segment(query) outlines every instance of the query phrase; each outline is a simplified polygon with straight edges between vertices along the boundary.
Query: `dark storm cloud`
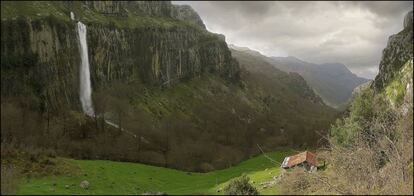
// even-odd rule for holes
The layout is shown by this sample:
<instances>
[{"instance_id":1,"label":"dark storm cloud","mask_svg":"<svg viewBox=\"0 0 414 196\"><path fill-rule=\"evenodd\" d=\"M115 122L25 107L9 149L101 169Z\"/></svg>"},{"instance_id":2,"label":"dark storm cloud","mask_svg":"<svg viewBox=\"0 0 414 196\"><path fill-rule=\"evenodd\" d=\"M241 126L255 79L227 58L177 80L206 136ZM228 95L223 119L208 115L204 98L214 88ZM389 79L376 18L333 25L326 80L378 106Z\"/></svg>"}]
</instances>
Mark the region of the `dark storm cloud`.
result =
<instances>
[{"instance_id":1,"label":"dark storm cloud","mask_svg":"<svg viewBox=\"0 0 414 196\"><path fill-rule=\"evenodd\" d=\"M185 2L172 2L176 4L189 4L197 11L210 31L224 34L228 43L251 48L259 51L269 56L295 56L304 60L317 63L332 62L340 62L346 65L356 74L371 78L376 75L382 51L386 44L389 36L398 32L402 29L403 17L412 7L412 1L404 2L302 2L285 1L273 2L266 1L256 2L214 1L192 2Z\"/></svg>"}]
</instances>

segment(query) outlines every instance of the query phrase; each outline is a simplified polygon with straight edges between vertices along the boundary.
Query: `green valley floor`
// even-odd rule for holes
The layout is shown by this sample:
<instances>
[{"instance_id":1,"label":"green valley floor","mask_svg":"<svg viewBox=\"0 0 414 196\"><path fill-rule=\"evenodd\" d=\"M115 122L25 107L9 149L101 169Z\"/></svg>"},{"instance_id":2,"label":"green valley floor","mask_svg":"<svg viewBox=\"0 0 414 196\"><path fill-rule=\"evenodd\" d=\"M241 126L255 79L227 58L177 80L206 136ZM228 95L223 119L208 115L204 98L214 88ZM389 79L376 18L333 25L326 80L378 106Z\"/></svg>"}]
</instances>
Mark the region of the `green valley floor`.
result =
<instances>
[{"instance_id":1,"label":"green valley floor","mask_svg":"<svg viewBox=\"0 0 414 196\"><path fill-rule=\"evenodd\" d=\"M271 180L273 176L278 176L281 171L280 165L273 163L263 155L261 155L250 159L230 168L215 171L207 173L194 173L136 163L120 162L97 160L80 160L66 159L64 160L79 167L80 171L78 175L49 176L33 178L23 177L18 186L17 194L141 194L147 192L162 192L168 194L223 194L223 191L216 191L223 189L230 180L243 174L247 174L255 187L259 190L260 194L277 194L278 190L277 186L263 189L262 182ZM284 157L293 153L292 151L285 151L283 152L275 152L266 154L271 158L279 162L283 161ZM83 189L78 185L86 179L90 184L89 189Z\"/></svg>"}]
</instances>

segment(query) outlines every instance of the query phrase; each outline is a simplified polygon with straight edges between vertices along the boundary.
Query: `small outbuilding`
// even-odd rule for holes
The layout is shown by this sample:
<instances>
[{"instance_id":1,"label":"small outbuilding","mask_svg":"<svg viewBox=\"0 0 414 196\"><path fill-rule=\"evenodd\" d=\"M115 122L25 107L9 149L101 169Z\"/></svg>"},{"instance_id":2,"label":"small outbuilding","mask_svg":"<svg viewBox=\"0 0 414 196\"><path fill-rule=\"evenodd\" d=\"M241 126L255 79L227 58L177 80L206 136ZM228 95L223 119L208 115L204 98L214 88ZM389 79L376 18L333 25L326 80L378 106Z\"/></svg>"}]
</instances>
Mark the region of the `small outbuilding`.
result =
<instances>
[{"instance_id":1,"label":"small outbuilding","mask_svg":"<svg viewBox=\"0 0 414 196\"><path fill-rule=\"evenodd\" d=\"M316 169L317 167L316 154L312 153L308 151L305 151L303 152L292 156L286 157L282 163L281 167L285 169L294 168L292 167L298 166L302 167L309 171L312 171Z\"/></svg>"}]
</instances>

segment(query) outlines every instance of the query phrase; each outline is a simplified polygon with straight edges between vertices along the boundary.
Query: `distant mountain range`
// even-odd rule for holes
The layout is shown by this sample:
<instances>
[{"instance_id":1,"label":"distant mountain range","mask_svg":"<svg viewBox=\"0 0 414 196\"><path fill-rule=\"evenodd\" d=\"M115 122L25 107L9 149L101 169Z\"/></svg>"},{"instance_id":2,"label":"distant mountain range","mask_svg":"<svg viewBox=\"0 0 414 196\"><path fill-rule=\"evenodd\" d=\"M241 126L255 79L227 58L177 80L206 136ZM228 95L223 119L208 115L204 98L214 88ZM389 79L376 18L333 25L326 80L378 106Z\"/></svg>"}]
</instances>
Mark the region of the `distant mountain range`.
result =
<instances>
[{"instance_id":1,"label":"distant mountain range","mask_svg":"<svg viewBox=\"0 0 414 196\"><path fill-rule=\"evenodd\" d=\"M279 69L286 72L292 72L300 74L313 89L323 100L326 104L336 108L338 108L346 104L352 95L353 89L360 85L371 80L360 77L351 72L344 64L338 63L331 63L317 64L304 61L292 56L284 57L268 57L263 55L259 52L250 49L246 47L240 47L232 45L229 46L235 50L246 52L252 55L263 58L265 60L270 64Z\"/></svg>"}]
</instances>

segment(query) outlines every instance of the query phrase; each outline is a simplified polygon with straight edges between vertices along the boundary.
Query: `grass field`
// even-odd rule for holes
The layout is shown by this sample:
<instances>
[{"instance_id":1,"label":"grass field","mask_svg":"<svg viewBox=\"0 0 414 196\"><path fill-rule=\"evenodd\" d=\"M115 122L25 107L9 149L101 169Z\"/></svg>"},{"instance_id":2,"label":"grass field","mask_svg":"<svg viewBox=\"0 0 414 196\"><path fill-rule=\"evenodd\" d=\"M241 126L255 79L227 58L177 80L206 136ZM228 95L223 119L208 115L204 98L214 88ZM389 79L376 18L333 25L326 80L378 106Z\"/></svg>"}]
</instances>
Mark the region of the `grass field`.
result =
<instances>
[{"instance_id":1,"label":"grass field","mask_svg":"<svg viewBox=\"0 0 414 196\"><path fill-rule=\"evenodd\" d=\"M37 178L30 178L26 177L21 180L16 194L139 194L147 192L163 192L169 194L222 194L222 192L217 192L217 190L224 187L232 178L240 176L244 173L248 175L261 194L277 194L277 187L262 189L261 182L270 180L273 176L277 176L280 171L280 166L272 163L262 155L261 155L245 161L233 167L206 173L193 173L135 163L119 162L96 160L77 160L67 159L67 161L79 167L81 171L79 175L71 176L48 176ZM286 155L292 154L292 152L287 151L281 152L267 153L274 160L281 162ZM89 189L85 190L80 188L79 183L84 180L89 181L90 185Z\"/></svg>"}]
</instances>

